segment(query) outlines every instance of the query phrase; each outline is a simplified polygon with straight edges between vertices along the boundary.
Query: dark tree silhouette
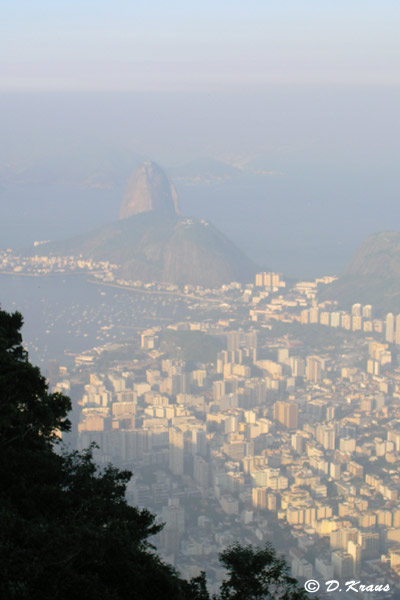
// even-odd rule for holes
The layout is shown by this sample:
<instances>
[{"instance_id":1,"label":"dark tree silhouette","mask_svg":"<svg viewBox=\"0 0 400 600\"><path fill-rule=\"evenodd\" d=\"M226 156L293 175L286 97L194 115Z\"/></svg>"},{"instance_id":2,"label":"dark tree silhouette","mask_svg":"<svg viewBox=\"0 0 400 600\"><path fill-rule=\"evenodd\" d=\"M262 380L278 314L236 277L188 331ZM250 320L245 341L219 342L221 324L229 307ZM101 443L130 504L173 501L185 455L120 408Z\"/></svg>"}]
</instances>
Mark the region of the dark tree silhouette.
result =
<instances>
[{"instance_id":1,"label":"dark tree silhouette","mask_svg":"<svg viewBox=\"0 0 400 600\"><path fill-rule=\"evenodd\" d=\"M308 597L305 591L298 586L296 579L289 576L289 570L285 558L278 555L271 545L267 544L264 548L254 549L251 545L243 547L238 544L234 544L221 553L220 560L228 572L229 578L222 583L220 600L304 600Z\"/></svg>"},{"instance_id":2,"label":"dark tree silhouette","mask_svg":"<svg viewBox=\"0 0 400 600\"><path fill-rule=\"evenodd\" d=\"M161 529L150 512L127 505L125 497L126 487L132 473L121 471L111 465L100 472L93 461L91 448L84 452L62 453L60 443L60 433L70 430L67 414L71 407L70 398L58 393L49 393L45 378L29 361L23 346L20 332L23 322L21 314L0 311L0 598L7 600L210 600L204 573L188 582L179 577L175 570L161 560L149 542L149 537ZM306 596L297 590L296 581L289 577L284 559L277 556L271 547L260 550L234 545L219 557L231 576L221 587L221 600L258 600L272 598L284 600L300 600Z\"/></svg>"},{"instance_id":3,"label":"dark tree silhouette","mask_svg":"<svg viewBox=\"0 0 400 600\"><path fill-rule=\"evenodd\" d=\"M22 344L20 331L23 321L19 313L9 314L0 310L0 597L6 599L77 599L92 600L127 598L142 600L189 598L190 584L179 578L174 569L161 561L148 541L149 536L161 530L151 513L127 505L125 498L126 485L131 476L131 472L118 470L110 466L100 473L92 460L91 450L81 453L64 454L54 451L61 432L70 430L70 423L66 417L71 405L69 398L58 393L49 394L45 380L38 368L31 365Z\"/></svg>"}]
</instances>

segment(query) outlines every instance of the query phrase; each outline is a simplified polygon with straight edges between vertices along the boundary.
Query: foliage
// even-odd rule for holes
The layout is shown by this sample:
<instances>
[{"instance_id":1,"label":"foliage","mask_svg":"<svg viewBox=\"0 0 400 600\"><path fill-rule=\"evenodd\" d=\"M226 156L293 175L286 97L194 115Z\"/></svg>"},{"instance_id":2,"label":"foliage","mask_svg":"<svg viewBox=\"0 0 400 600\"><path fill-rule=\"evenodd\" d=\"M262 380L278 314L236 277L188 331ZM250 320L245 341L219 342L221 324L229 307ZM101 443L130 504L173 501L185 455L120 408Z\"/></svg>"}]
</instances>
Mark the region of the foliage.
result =
<instances>
[{"instance_id":1,"label":"foliage","mask_svg":"<svg viewBox=\"0 0 400 600\"><path fill-rule=\"evenodd\" d=\"M188 582L180 578L173 568L162 562L147 539L161 529L150 512L129 506L125 499L125 490L132 473L109 466L100 472L92 459L92 447L84 452L66 453L62 451L59 434L71 428L66 416L71 407L70 399L58 393L48 393L47 385L38 368L31 365L22 344L20 331L23 322L20 313L8 314L0 309L0 598L7 600L210 600L204 573ZM228 570L231 578L222 585L220 600L260 600L274 597L284 600L299 600L305 597L296 587L296 581L288 577L286 563L270 547L255 551L235 545L221 554L221 560Z\"/></svg>"},{"instance_id":2,"label":"foliage","mask_svg":"<svg viewBox=\"0 0 400 600\"><path fill-rule=\"evenodd\" d=\"M10 315L0 310L0 438L3 443L17 445L22 443L26 445L48 444L53 439L57 431L67 431L71 425L65 416L71 407L70 400L60 394L48 395L46 381L41 375L39 369L28 362L27 354L22 345L22 338L19 331L22 326L22 317L18 312Z\"/></svg>"},{"instance_id":3,"label":"foliage","mask_svg":"<svg viewBox=\"0 0 400 600\"><path fill-rule=\"evenodd\" d=\"M339 308L349 311L354 303L371 304L374 308L375 316L383 317L388 312L398 313L400 310L400 295L399 278L397 276L376 272L368 275L358 274L351 274L343 275L337 280L323 287L319 293L319 298L321 301L328 300L335 300L339 302ZM396 264L393 259L391 264Z\"/></svg>"},{"instance_id":4,"label":"foliage","mask_svg":"<svg viewBox=\"0 0 400 600\"><path fill-rule=\"evenodd\" d=\"M303 600L307 598L307 593L297 585L297 581L288 575L288 567L283 556L278 556L272 546L268 544L262 549L253 549L250 545L245 547L235 544L226 549L220 556L220 560L227 570L230 578L224 581L221 588L220 600Z\"/></svg>"},{"instance_id":5,"label":"foliage","mask_svg":"<svg viewBox=\"0 0 400 600\"><path fill-rule=\"evenodd\" d=\"M331 346L339 347L342 346L346 338L354 338L358 336L358 333L353 331L338 329L319 324L309 324L274 322L272 329L272 334L276 337L280 337L288 334L291 338L300 339L305 345L305 351L324 348Z\"/></svg>"},{"instance_id":6,"label":"foliage","mask_svg":"<svg viewBox=\"0 0 400 600\"><path fill-rule=\"evenodd\" d=\"M171 329L167 329L162 333L160 351L168 350L168 355L172 356L178 359L183 359L189 362L202 362L200 363L216 362L218 352L224 347L221 341L218 337L208 335L200 331L176 331Z\"/></svg>"},{"instance_id":7,"label":"foliage","mask_svg":"<svg viewBox=\"0 0 400 600\"><path fill-rule=\"evenodd\" d=\"M172 568L161 561L148 541L148 537L160 530L152 514L127 505L124 492L132 473L118 470L110 466L100 473L93 461L91 449L83 453L64 454L57 450L58 431L68 431L70 424L66 417L70 404L69 399L61 394L49 394L45 380L38 369L30 364L21 339L22 316L18 313L10 314L0 311L0 574L0 597L7 599L104 599L133 598L143 600L158 598L186 598L188 583L181 580Z\"/></svg>"}]
</instances>

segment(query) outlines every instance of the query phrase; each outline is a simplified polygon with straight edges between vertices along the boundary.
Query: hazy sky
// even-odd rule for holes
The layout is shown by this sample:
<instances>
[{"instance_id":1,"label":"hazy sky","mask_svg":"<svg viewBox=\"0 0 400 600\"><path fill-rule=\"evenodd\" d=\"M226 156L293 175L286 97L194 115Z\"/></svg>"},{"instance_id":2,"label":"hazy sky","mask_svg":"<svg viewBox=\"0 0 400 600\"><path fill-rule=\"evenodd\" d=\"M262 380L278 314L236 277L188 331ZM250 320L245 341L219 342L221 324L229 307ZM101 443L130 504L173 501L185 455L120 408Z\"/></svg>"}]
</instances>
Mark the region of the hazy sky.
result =
<instances>
[{"instance_id":1,"label":"hazy sky","mask_svg":"<svg viewBox=\"0 0 400 600\"><path fill-rule=\"evenodd\" d=\"M338 271L364 236L379 229L400 228L398 218L400 138L400 0L228 0L200 1L108 0L2 0L0 16L0 244L14 245L26 240L65 237L114 219L129 175L145 157L167 167L206 155L240 164L255 160L254 167L280 174L247 183L181 190L181 203L189 214L209 218L260 263L283 270ZM116 183L109 191L86 189L85 182L96 176ZM73 191L62 188L63 182L76 185ZM317 256L324 265L313 265Z\"/></svg>"},{"instance_id":2,"label":"hazy sky","mask_svg":"<svg viewBox=\"0 0 400 600\"><path fill-rule=\"evenodd\" d=\"M0 89L4 91L62 90L197 91L260 88L270 83L400 84L400 57L398 37L400 26L400 4L398 0L218 0L213 2L134 0L2 0L0 27Z\"/></svg>"}]
</instances>

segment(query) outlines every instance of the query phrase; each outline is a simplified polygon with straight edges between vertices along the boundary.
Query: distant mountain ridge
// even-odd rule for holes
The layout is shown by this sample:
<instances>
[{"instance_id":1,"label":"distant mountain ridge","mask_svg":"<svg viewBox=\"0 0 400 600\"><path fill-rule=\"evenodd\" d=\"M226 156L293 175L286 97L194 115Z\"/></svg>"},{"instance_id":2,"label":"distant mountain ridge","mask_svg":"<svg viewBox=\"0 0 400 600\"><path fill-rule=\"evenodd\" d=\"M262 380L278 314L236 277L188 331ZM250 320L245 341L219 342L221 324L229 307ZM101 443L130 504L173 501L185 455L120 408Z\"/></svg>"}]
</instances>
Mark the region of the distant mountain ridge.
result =
<instances>
[{"instance_id":1,"label":"distant mountain ridge","mask_svg":"<svg viewBox=\"0 0 400 600\"><path fill-rule=\"evenodd\" d=\"M393 311L400 312L400 232L392 231L386 231L369 235L355 252L345 270L338 280L326 287L321 297L323 299L336 299L345 307L357 302L372 304L376 308L383 312Z\"/></svg>"}]
</instances>

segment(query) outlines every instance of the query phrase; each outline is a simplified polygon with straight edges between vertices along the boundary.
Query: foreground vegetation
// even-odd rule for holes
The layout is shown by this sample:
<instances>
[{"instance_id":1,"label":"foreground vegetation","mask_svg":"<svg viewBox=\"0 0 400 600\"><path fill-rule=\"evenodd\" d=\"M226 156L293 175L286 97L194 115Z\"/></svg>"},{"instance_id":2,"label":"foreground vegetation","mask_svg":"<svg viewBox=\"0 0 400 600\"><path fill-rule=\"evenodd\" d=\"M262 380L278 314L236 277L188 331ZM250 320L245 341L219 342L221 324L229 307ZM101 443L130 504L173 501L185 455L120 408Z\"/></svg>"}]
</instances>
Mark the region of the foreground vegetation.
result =
<instances>
[{"instance_id":1,"label":"foreground vegetation","mask_svg":"<svg viewBox=\"0 0 400 600\"><path fill-rule=\"evenodd\" d=\"M204 575L186 582L169 564L163 563L148 539L161 529L150 512L127 505L124 492L132 473L109 466L100 472L93 461L91 451L67 453L63 451L60 435L71 428L67 415L72 406L69 398L59 393L49 394L46 381L37 367L30 364L21 339L22 316L18 313L10 314L0 311L0 597L6 600L75 600L116 600L121 599L144 600L210 600ZM219 556L228 577L221 587L219 600L259 600L266 599L299 600L307 597L289 575L286 562L268 545L261 549L233 545Z\"/></svg>"}]
</instances>

